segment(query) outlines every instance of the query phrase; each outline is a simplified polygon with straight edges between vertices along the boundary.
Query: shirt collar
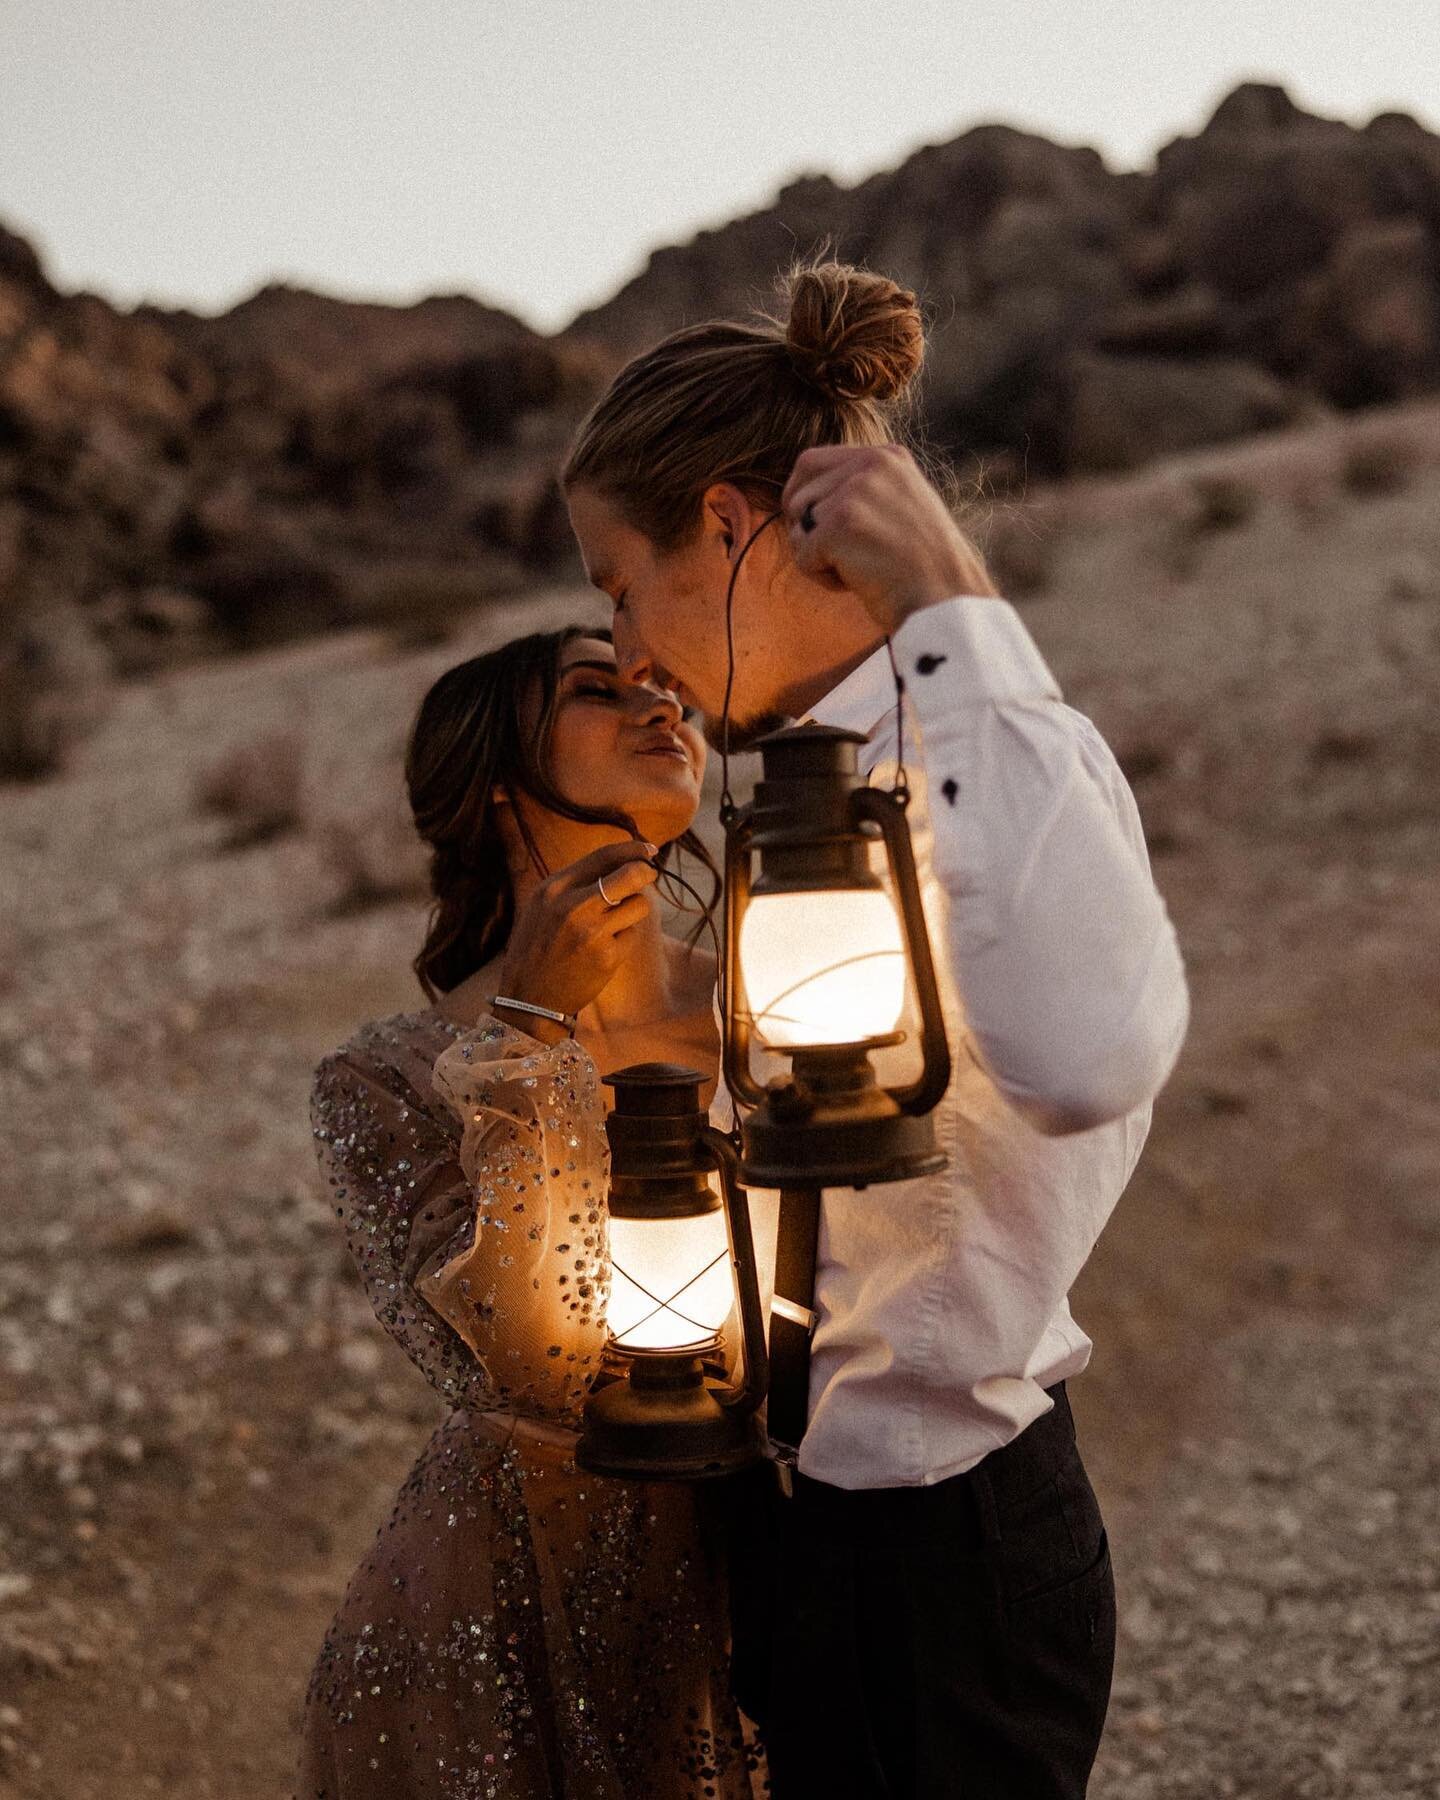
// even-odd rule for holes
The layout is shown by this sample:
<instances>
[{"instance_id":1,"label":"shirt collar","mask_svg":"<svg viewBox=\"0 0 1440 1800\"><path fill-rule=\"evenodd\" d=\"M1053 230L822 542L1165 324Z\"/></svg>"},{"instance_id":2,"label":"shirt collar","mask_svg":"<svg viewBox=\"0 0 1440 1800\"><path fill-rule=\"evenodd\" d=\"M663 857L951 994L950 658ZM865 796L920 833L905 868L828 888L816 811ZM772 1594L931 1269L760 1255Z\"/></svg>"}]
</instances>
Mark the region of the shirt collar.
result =
<instances>
[{"instance_id":1,"label":"shirt collar","mask_svg":"<svg viewBox=\"0 0 1440 1800\"><path fill-rule=\"evenodd\" d=\"M803 721L852 730L868 737L887 712L893 711L896 701L895 679L886 645L882 644L817 702Z\"/></svg>"}]
</instances>

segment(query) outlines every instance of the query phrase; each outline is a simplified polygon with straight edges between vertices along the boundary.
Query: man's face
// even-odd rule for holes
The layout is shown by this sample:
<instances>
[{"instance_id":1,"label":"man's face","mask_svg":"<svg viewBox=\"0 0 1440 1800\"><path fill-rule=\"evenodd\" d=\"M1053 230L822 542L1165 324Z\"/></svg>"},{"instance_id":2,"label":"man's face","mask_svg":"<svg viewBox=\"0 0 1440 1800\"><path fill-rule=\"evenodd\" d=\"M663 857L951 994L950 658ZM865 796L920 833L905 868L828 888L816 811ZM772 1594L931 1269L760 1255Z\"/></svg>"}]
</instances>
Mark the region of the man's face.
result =
<instances>
[{"instance_id":1,"label":"man's face","mask_svg":"<svg viewBox=\"0 0 1440 1800\"><path fill-rule=\"evenodd\" d=\"M571 521L592 584L607 593L614 609L612 625L616 663L626 679L672 689L684 705L701 709L708 741L719 745L727 682L725 609L737 527L706 506L698 536L675 551L660 555L646 535L628 523L610 501L591 487L579 485L567 496ZM766 547L762 538L747 557L736 593L734 689L731 698L731 748L779 722L765 702L765 648L743 624L740 591Z\"/></svg>"}]
</instances>

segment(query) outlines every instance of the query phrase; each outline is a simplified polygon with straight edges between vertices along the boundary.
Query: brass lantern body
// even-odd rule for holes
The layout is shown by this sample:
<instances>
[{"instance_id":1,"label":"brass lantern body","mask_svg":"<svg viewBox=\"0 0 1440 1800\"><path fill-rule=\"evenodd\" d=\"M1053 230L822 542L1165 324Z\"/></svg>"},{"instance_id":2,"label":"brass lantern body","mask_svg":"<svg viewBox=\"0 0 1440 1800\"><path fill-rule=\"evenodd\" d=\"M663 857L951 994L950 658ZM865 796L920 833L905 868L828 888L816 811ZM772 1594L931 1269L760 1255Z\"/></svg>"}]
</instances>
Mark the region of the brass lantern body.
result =
<instances>
[{"instance_id":1,"label":"brass lantern body","mask_svg":"<svg viewBox=\"0 0 1440 1800\"><path fill-rule=\"evenodd\" d=\"M743 1342L743 1369L738 1383L716 1380L718 1338L662 1347L612 1348L625 1361L625 1372L596 1387L587 1402L576 1462L591 1473L645 1480L688 1480L726 1474L757 1460L765 1453L756 1415L768 1383L768 1356L749 1215L732 1143L707 1123L699 1102L701 1075L693 1069L658 1063L633 1066L604 1078L615 1090L615 1105L606 1122L611 1155L609 1206L611 1217L636 1221L636 1227L710 1215L717 1206L712 1177L718 1175L730 1264L735 1274Z\"/></svg>"},{"instance_id":2,"label":"brass lantern body","mask_svg":"<svg viewBox=\"0 0 1440 1800\"><path fill-rule=\"evenodd\" d=\"M741 1180L760 1187L865 1186L929 1173L946 1166L928 1116L949 1086L950 1058L904 806L898 797L866 786L855 765L859 733L808 724L775 732L760 741L763 771L751 804L734 815L727 827L725 1073L732 1094L752 1109L742 1126ZM747 994L744 960L747 912L758 902L784 895L792 910L812 896L818 954L797 975L796 988L807 989L827 1041L804 1043L803 1002L780 1026L769 1047L790 1058L791 1075L762 1087L751 1070L752 1049L766 1013L754 1014ZM922 1067L915 1081L897 1089L880 1086L869 1052L902 1039L895 1031L866 1029L890 1007L886 994L876 990L872 967L898 942L920 1008ZM826 898L846 895L838 932L845 935L844 917L884 922L876 899L889 900L870 863L870 846L883 841L898 905L898 931L869 942L829 943ZM851 968L864 991L854 1008L858 1034L843 1038L843 987ZM761 1005L778 1014L768 992Z\"/></svg>"}]
</instances>

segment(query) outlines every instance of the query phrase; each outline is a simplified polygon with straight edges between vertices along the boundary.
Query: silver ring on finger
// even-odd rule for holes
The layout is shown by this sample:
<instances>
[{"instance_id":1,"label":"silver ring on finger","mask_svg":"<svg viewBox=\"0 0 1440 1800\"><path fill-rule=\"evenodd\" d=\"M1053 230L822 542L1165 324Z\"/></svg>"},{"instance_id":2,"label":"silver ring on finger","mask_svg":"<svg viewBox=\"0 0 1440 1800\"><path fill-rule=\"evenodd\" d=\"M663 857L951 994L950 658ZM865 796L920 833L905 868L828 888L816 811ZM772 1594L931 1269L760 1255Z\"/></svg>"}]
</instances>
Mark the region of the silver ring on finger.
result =
<instances>
[{"instance_id":1,"label":"silver ring on finger","mask_svg":"<svg viewBox=\"0 0 1440 1800\"><path fill-rule=\"evenodd\" d=\"M603 876L599 876L596 883L601 897L609 907L613 907L621 903L621 901L610 897L605 888Z\"/></svg>"}]
</instances>

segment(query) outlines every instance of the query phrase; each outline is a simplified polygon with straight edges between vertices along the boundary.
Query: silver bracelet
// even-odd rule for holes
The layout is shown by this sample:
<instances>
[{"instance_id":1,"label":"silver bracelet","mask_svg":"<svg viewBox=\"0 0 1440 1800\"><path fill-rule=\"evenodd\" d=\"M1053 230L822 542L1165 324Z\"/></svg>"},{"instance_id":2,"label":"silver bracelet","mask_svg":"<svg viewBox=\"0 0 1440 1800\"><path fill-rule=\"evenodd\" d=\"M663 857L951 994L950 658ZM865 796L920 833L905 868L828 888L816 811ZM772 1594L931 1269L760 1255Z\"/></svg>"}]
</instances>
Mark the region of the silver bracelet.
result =
<instances>
[{"instance_id":1,"label":"silver bracelet","mask_svg":"<svg viewBox=\"0 0 1440 1800\"><path fill-rule=\"evenodd\" d=\"M565 1027L571 1036L574 1036L577 1022L576 1015L554 1010L518 999L495 995L492 1000L492 1006L504 1006L521 1012L548 1019Z\"/></svg>"}]
</instances>

